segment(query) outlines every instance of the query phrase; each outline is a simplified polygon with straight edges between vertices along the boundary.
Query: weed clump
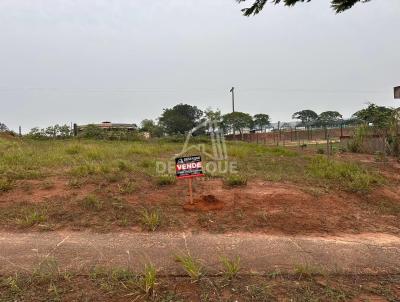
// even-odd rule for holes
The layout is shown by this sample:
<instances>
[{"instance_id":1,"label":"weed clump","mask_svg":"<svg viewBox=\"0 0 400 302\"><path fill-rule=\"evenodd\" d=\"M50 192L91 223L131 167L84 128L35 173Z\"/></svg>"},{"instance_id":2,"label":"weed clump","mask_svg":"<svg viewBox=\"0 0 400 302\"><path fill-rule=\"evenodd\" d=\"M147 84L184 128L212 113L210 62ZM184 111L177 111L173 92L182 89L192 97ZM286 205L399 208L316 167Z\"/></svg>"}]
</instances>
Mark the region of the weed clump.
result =
<instances>
[{"instance_id":1,"label":"weed clump","mask_svg":"<svg viewBox=\"0 0 400 302\"><path fill-rule=\"evenodd\" d=\"M157 273L156 269L154 265L150 263L145 265L143 274L140 276L139 281L139 287L148 295L154 293L154 289L156 284L157 277Z\"/></svg>"},{"instance_id":2,"label":"weed clump","mask_svg":"<svg viewBox=\"0 0 400 302\"><path fill-rule=\"evenodd\" d=\"M225 185L232 187L241 186L243 186L247 185L247 177L241 175L235 174L231 174L224 178L224 181Z\"/></svg>"},{"instance_id":3,"label":"weed clump","mask_svg":"<svg viewBox=\"0 0 400 302\"><path fill-rule=\"evenodd\" d=\"M127 172L132 171L132 166L129 162L122 160L120 160L117 162L118 168L121 171L125 171Z\"/></svg>"},{"instance_id":4,"label":"weed clump","mask_svg":"<svg viewBox=\"0 0 400 302\"><path fill-rule=\"evenodd\" d=\"M122 184L118 184L118 189L121 194L131 194L137 190L135 183L131 182L132 181L127 181Z\"/></svg>"},{"instance_id":5,"label":"weed clump","mask_svg":"<svg viewBox=\"0 0 400 302\"><path fill-rule=\"evenodd\" d=\"M170 185L175 184L176 180L176 178L174 176L170 175L160 175L162 176L158 176L156 180L157 185L162 186Z\"/></svg>"},{"instance_id":6,"label":"weed clump","mask_svg":"<svg viewBox=\"0 0 400 302\"><path fill-rule=\"evenodd\" d=\"M6 178L0 178L0 192L6 192L12 189L13 185L13 182L10 180Z\"/></svg>"},{"instance_id":7,"label":"weed clump","mask_svg":"<svg viewBox=\"0 0 400 302\"><path fill-rule=\"evenodd\" d=\"M19 220L19 225L25 227L30 227L43 223L47 221L47 216L46 214L34 209L31 209L33 210L27 212L23 218Z\"/></svg>"},{"instance_id":8,"label":"weed clump","mask_svg":"<svg viewBox=\"0 0 400 302\"><path fill-rule=\"evenodd\" d=\"M82 205L85 209L99 211L103 208L103 202L95 195L87 195L82 201Z\"/></svg>"},{"instance_id":9,"label":"weed clump","mask_svg":"<svg viewBox=\"0 0 400 302\"><path fill-rule=\"evenodd\" d=\"M146 209L142 210L140 219L142 224L148 231L152 231L153 232L157 230L161 224L161 214L159 210L149 210Z\"/></svg>"},{"instance_id":10,"label":"weed clump","mask_svg":"<svg viewBox=\"0 0 400 302\"><path fill-rule=\"evenodd\" d=\"M222 257L221 258L221 263L223 267L223 273L225 277L229 280L230 280L234 279L237 275L240 269L240 257L238 256L233 259L229 259L228 257L224 256Z\"/></svg>"},{"instance_id":11,"label":"weed clump","mask_svg":"<svg viewBox=\"0 0 400 302\"><path fill-rule=\"evenodd\" d=\"M182 267L188 275L189 275L193 282L195 282L199 280L203 273L203 267L199 261L194 258L189 254L185 254L187 255L176 255L175 258L176 262L180 263Z\"/></svg>"}]
</instances>

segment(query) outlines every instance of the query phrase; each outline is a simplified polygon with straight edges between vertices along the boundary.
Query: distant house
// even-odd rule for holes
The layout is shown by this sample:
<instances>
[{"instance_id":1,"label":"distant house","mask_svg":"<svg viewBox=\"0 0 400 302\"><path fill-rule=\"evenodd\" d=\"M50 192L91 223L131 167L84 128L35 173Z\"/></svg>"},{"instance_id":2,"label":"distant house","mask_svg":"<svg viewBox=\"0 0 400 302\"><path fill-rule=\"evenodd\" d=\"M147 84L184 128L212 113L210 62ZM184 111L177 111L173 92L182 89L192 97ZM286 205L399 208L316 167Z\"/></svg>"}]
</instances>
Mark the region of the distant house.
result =
<instances>
[{"instance_id":1,"label":"distant house","mask_svg":"<svg viewBox=\"0 0 400 302\"><path fill-rule=\"evenodd\" d=\"M124 130L133 131L138 129L137 125L136 124L120 123L114 123L107 121L105 121L99 124L89 124L92 125L93 125L103 129L110 130ZM81 131L84 130L85 127L90 126L88 125L79 125L78 127L80 132Z\"/></svg>"},{"instance_id":2,"label":"distant house","mask_svg":"<svg viewBox=\"0 0 400 302\"><path fill-rule=\"evenodd\" d=\"M79 132L84 131L86 127L91 126L96 126L100 128L108 131L123 130L130 131L134 131L138 130L138 128L136 124L121 123L114 123L106 121L99 124L95 124L81 125L74 124L74 136L77 136Z\"/></svg>"}]
</instances>

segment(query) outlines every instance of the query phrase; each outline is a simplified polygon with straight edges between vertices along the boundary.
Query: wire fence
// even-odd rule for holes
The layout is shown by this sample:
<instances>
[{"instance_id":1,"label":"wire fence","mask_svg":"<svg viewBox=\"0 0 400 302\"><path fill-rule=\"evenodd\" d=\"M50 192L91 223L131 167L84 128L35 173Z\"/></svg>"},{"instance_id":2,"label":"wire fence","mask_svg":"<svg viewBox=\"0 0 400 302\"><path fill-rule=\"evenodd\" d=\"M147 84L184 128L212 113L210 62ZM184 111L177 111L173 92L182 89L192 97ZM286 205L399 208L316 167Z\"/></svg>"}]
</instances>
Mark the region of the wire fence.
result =
<instances>
[{"instance_id":1,"label":"wire fence","mask_svg":"<svg viewBox=\"0 0 400 302\"><path fill-rule=\"evenodd\" d=\"M245 133L225 136L227 140L239 140L248 142L268 145L285 146L292 146L308 144L316 144L326 142L327 140L332 141L340 141L341 138L352 137L356 128L354 127L346 127L342 126L338 128L317 128L299 129L295 127L273 130L268 132Z\"/></svg>"}]
</instances>

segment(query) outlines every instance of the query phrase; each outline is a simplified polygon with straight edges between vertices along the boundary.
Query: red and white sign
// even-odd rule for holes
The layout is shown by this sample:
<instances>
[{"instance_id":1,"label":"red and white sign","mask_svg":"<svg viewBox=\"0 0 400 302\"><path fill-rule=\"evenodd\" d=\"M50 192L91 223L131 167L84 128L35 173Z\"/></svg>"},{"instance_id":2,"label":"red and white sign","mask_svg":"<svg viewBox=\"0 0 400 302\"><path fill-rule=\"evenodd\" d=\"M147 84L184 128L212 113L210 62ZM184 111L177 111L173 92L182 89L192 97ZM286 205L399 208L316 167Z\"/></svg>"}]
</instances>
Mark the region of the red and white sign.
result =
<instances>
[{"instance_id":1,"label":"red and white sign","mask_svg":"<svg viewBox=\"0 0 400 302\"><path fill-rule=\"evenodd\" d=\"M188 178L199 177L204 176L202 169L202 165L201 156L191 156L189 157L183 157L177 158L175 159L176 165L176 177L179 178Z\"/></svg>"}]
</instances>

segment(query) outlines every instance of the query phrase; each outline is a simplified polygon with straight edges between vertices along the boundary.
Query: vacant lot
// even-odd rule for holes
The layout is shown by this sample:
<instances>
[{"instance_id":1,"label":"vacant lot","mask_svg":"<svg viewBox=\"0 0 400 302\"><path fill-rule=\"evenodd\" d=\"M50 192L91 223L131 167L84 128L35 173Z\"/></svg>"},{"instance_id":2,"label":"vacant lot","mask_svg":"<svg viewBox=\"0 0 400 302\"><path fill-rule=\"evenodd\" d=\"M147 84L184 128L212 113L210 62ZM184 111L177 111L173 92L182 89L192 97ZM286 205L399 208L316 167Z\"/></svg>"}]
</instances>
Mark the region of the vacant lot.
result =
<instances>
[{"instance_id":1,"label":"vacant lot","mask_svg":"<svg viewBox=\"0 0 400 302\"><path fill-rule=\"evenodd\" d=\"M188 205L188 191L185 179L176 181L173 174L160 174L156 172L157 161L170 162L181 150L183 143L178 141L123 142L90 140L33 140L9 138L0 138L0 230L3 234L43 232L45 236L52 236L52 231L72 232L76 231L113 232L166 232L196 232L235 233L246 238L249 232L282 235L330 235L372 233L369 238L381 238L379 233L400 234L399 164L395 158L337 152L329 158L317 147L295 148L270 147L240 142L228 142L227 147L229 161L237 163L237 173L207 173L205 177L194 181L195 205ZM398 301L400 291L398 275L369 275L353 273L327 273L302 263L287 272L275 271L261 275L248 271L233 277L235 262L230 260L220 267L221 273L208 272L196 278L196 264L190 259L178 258L187 275L160 274L155 280L150 266L145 272L129 271L129 267L87 267L81 272L58 267L57 260L51 256L62 241L48 253L41 247L19 251L30 259L37 253L45 254L46 261L32 271L20 268L11 255L0 255L8 265L16 265L15 274L0 273L0 301L248 301ZM200 141L207 152L212 150L206 140ZM287 251L298 257L297 250Z\"/></svg>"},{"instance_id":2,"label":"vacant lot","mask_svg":"<svg viewBox=\"0 0 400 302\"><path fill-rule=\"evenodd\" d=\"M4 230L57 230L64 229L77 230L90 229L103 232L120 229L139 231L174 231L178 230L220 232L241 231L292 234L305 234L381 232L399 234L400 228L399 165L395 159L384 160L372 156L337 153L329 159L324 155L318 155L315 149L288 149L236 142L227 143L229 160L238 162L238 174L232 175L215 173L194 182L196 205L191 207L183 207L187 202L187 184L184 180L175 181L174 176L156 174L156 161L168 161L181 151L182 143L165 141L133 142L118 142L86 140L44 141L9 139L0 139L0 227ZM212 149L205 143L208 150Z\"/></svg>"}]
</instances>

